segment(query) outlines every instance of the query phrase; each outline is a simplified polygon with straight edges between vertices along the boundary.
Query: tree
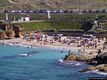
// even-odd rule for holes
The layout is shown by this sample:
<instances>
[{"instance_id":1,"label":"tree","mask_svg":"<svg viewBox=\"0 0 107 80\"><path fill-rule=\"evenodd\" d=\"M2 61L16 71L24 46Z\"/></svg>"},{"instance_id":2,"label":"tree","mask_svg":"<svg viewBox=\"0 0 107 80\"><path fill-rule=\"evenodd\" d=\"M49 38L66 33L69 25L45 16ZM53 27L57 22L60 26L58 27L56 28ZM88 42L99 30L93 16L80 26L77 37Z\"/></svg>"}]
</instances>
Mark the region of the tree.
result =
<instances>
[{"instance_id":1,"label":"tree","mask_svg":"<svg viewBox=\"0 0 107 80\"><path fill-rule=\"evenodd\" d=\"M93 27L93 23L90 21L85 21L82 23L82 27L85 32L86 32L92 28Z\"/></svg>"}]
</instances>

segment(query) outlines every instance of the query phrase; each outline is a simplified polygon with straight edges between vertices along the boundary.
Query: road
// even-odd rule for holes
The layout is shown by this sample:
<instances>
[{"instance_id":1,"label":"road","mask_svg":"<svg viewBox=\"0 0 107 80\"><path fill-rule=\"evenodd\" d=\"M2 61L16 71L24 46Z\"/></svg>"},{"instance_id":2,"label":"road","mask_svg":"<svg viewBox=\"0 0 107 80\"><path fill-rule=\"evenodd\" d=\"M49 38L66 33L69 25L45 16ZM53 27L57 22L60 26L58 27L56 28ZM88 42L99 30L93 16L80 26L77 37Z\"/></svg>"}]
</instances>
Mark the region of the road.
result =
<instances>
[{"instance_id":1,"label":"road","mask_svg":"<svg viewBox=\"0 0 107 80\"><path fill-rule=\"evenodd\" d=\"M35 22L44 22L46 20L33 20L31 21L10 21L13 23L24 23Z\"/></svg>"}]
</instances>

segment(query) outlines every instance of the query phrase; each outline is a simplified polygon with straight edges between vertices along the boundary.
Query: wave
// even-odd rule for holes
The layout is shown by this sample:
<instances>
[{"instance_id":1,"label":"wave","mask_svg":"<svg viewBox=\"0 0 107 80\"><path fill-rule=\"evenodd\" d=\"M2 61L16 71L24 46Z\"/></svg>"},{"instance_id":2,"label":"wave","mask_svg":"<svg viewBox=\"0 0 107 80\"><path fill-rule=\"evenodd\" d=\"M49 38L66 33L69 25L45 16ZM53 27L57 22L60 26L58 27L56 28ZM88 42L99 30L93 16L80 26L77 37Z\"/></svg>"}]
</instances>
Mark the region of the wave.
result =
<instances>
[{"instance_id":1,"label":"wave","mask_svg":"<svg viewBox=\"0 0 107 80\"><path fill-rule=\"evenodd\" d=\"M32 48L37 48L35 47L34 47L31 45L19 44L7 43L3 43L6 45L19 47Z\"/></svg>"},{"instance_id":2,"label":"wave","mask_svg":"<svg viewBox=\"0 0 107 80\"><path fill-rule=\"evenodd\" d=\"M0 59L10 59L22 57L29 57L34 55L40 52L35 51L31 51L27 53L22 53L9 56L6 56L0 57Z\"/></svg>"},{"instance_id":3,"label":"wave","mask_svg":"<svg viewBox=\"0 0 107 80\"><path fill-rule=\"evenodd\" d=\"M97 68L96 70L92 70L85 73L93 73L101 75L107 76L107 73L105 72L100 72Z\"/></svg>"},{"instance_id":4,"label":"wave","mask_svg":"<svg viewBox=\"0 0 107 80\"><path fill-rule=\"evenodd\" d=\"M85 63L77 61L65 61L62 59L60 59L58 60L59 64L69 65L80 66L85 64Z\"/></svg>"}]
</instances>

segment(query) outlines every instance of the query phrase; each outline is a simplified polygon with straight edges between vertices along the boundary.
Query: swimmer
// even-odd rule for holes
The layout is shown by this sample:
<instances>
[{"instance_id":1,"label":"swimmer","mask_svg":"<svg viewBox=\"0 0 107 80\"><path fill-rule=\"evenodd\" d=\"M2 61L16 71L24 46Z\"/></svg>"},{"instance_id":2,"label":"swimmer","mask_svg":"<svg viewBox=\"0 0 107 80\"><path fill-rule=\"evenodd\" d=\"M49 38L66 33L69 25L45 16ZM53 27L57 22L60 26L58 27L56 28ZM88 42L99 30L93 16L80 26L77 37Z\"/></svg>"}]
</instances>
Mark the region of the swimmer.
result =
<instances>
[{"instance_id":1,"label":"swimmer","mask_svg":"<svg viewBox=\"0 0 107 80\"><path fill-rule=\"evenodd\" d=\"M61 53L65 52L64 51L64 47L62 51L61 49Z\"/></svg>"}]
</instances>

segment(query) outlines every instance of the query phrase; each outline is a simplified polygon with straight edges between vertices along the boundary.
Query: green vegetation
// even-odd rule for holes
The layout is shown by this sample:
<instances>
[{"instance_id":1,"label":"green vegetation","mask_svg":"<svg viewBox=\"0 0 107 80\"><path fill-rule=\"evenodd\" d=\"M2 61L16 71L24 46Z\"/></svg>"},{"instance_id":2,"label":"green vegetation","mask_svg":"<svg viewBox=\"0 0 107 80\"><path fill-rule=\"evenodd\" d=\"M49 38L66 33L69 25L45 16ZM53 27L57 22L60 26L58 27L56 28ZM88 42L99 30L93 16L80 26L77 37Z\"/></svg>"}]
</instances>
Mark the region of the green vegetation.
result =
<instances>
[{"instance_id":1,"label":"green vegetation","mask_svg":"<svg viewBox=\"0 0 107 80\"><path fill-rule=\"evenodd\" d=\"M76 28L81 29L82 29L81 26L81 24L80 23L74 24L76 23L58 23L44 22L41 22L37 23L25 23L17 24L21 26L22 30L27 30L25 31L32 30L30 31L39 30L47 30L52 29L56 30L63 29L78 29Z\"/></svg>"},{"instance_id":2,"label":"green vegetation","mask_svg":"<svg viewBox=\"0 0 107 80\"><path fill-rule=\"evenodd\" d=\"M35 30L41 30L54 29L58 31L58 30L63 29L80 29L86 31L90 30L93 26L93 21L97 18L105 20L107 19L107 15L105 14L79 14L81 15L75 14L50 14L52 15L52 19L48 20L47 19L47 14L19 14L15 15L16 14L11 14L10 17L12 21L14 15L16 18L17 21L21 16L28 16L28 15L32 18L29 19L34 20L44 20L47 22L32 23L33 22L29 23L22 23L17 25L20 25L22 28L22 30L32 30L30 31Z\"/></svg>"},{"instance_id":3,"label":"green vegetation","mask_svg":"<svg viewBox=\"0 0 107 80\"><path fill-rule=\"evenodd\" d=\"M28 31L41 30L48 29L52 29L51 24L50 23L46 23L42 22L43 23L22 23L17 25L20 25L22 30Z\"/></svg>"},{"instance_id":4,"label":"green vegetation","mask_svg":"<svg viewBox=\"0 0 107 80\"><path fill-rule=\"evenodd\" d=\"M41 31L46 30L53 29L57 31L61 29L80 29L85 31L85 32L91 29L92 29L93 26L93 21L97 18L101 20L107 20L107 14L51 14L52 18L53 19L48 20L47 18L47 14L31 14L27 13L29 14L9 14L9 18L11 22L12 21L14 20L14 16L16 20L20 19L22 15L23 16L30 16L30 19L33 20L43 20L46 22L41 22L37 23L36 21L36 23L32 22L26 23L20 23L20 24L18 23L19 26L21 26L22 30L27 30L25 31L32 30L30 31L37 30L43 30ZM5 14L0 14L0 19L3 19L1 20L5 19ZM107 26L106 28L107 24L105 23L102 24L104 30L107 29ZM97 32L103 32L101 31L105 32L102 30L96 30L96 31ZM95 31L94 29L94 31L92 30L90 31L93 32Z\"/></svg>"},{"instance_id":5,"label":"green vegetation","mask_svg":"<svg viewBox=\"0 0 107 80\"><path fill-rule=\"evenodd\" d=\"M102 24L104 30L107 30L107 22L105 23Z\"/></svg>"},{"instance_id":6,"label":"green vegetation","mask_svg":"<svg viewBox=\"0 0 107 80\"><path fill-rule=\"evenodd\" d=\"M35 22L25 23L21 23L17 25L21 26L22 30L27 30L25 31L32 30L30 31L37 30L44 30L53 29L59 31L57 30L64 29L80 29L86 31L90 30L93 26L93 21L97 18L105 20L107 20L107 15L105 14L50 14L52 15L52 19L48 20L47 18L47 14L9 14L10 21L11 20L15 19L14 18L15 15L16 20L20 19L22 15L23 16L30 16L30 19L33 20L45 20L45 22L33 23ZM4 19L2 18L6 18L5 17L3 13L3 17L1 13L0 18Z\"/></svg>"},{"instance_id":7,"label":"green vegetation","mask_svg":"<svg viewBox=\"0 0 107 80\"><path fill-rule=\"evenodd\" d=\"M0 20L1 20L5 19L5 15L4 14L0 14Z\"/></svg>"}]
</instances>

